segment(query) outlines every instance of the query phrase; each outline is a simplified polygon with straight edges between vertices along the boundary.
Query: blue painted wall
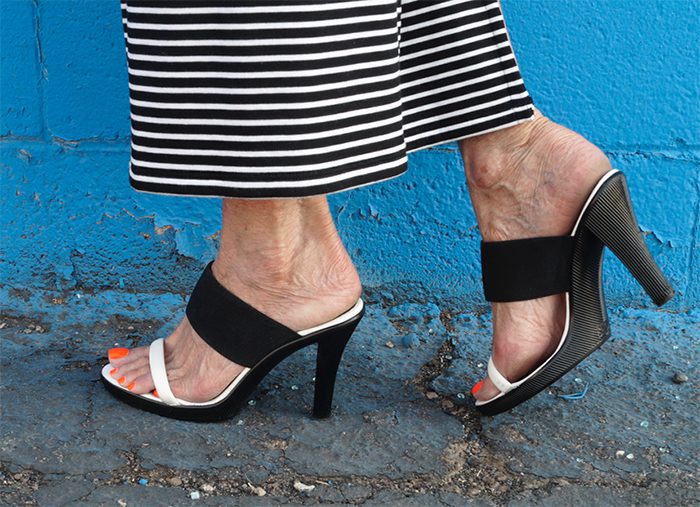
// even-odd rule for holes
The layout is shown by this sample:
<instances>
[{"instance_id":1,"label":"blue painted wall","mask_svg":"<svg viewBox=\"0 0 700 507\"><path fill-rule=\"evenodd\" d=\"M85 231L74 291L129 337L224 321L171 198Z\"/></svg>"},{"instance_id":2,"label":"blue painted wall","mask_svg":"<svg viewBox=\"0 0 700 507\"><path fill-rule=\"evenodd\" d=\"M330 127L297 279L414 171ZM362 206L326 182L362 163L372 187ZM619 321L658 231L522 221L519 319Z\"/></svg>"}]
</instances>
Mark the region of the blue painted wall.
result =
<instances>
[{"instance_id":1,"label":"blue painted wall","mask_svg":"<svg viewBox=\"0 0 700 507\"><path fill-rule=\"evenodd\" d=\"M0 4L2 24L1 102L2 226L2 283L19 295L38 289L88 293L106 289L144 293L188 293L203 264L215 254L220 221L218 200L138 194L128 186L127 172L129 134L127 81L119 1L3 0ZM700 303L700 53L698 46L700 2L688 0L565 0L505 0L505 15L525 80L537 106L547 115L594 140L628 176L641 223L657 258L680 293L669 307L683 311ZM340 232L361 272L365 285L400 298L446 298L462 308L482 306L476 221L468 201L457 144L451 143L410 155L410 173L388 182L330 196ZM617 261L608 256L606 288L612 303L646 307L650 303Z\"/></svg>"}]
</instances>

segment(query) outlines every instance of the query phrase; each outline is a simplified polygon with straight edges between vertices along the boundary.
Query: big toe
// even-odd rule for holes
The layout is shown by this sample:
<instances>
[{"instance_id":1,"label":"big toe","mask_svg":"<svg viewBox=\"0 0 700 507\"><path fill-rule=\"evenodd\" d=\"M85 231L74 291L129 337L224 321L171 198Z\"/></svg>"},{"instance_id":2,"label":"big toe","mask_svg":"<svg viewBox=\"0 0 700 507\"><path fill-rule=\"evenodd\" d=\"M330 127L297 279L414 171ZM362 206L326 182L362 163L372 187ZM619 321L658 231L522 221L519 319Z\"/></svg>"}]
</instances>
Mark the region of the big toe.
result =
<instances>
[{"instance_id":1,"label":"big toe","mask_svg":"<svg viewBox=\"0 0 700 507\"><path fill-rule=\"evenodd\" d=\"M479 381L472 389L472 394L476 400L481 401L486 401L494 397L500 393L499 389L494 385L490 378L487 377L483 380Z\"/></svg>"},{"instance_id":2,"label":"big toe","mask_svg":"<svg viewBox=\"0 0 700 507\"><path fill-rule=\"evenodd\" d=\"M146 347L139 347L132 349L121 347L116 347L108 350L108 358L111 364L118 366L127 364L135 360L139 360L148 354Z\"/></svg>"}]
</instances>

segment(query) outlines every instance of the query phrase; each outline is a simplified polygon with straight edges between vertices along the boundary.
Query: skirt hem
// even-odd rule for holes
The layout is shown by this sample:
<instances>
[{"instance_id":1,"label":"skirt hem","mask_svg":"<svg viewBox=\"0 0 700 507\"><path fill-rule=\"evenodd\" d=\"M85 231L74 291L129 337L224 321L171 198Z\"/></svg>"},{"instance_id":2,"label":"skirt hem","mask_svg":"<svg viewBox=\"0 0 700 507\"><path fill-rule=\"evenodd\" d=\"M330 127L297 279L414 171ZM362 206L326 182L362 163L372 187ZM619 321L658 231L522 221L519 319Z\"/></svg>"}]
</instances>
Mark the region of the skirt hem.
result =
<instances>
[{"instance_id":1,"label":"skirt hem","mask_svg":"<svg viewBox=\"0 0 700 507\"><path fill-rule=\"evenodd\" d=\"M254 193L264 194L265 189L254 189L246 191L239 188L233 188L231 193L223 192L216 193L212 192L192 193L192 186L182 186L182 191L173 189L179 188L175 185L140 182L129 175L130 185L136 192L160 195L183 197L248 199L252 200L273 199L297 199L309 197L318 197L355 189L390 180L409 172L407 162L397 167L400 169L385 175L355 184L351 183L344 185L348 180L339 182L338 188L324 191L309 192L310 188L300 187L296 189L283 189L275 188L269 190L276 192L284 191L285 195L275 195L271 193L267 195L250 195ZM534 118L534 109L531 105L528 117L521 118L480 131L441 140L434 143L406 150L407 154L472 137L485 134L514 126L530 121ZM298 190L297 193L292 194L293 190ZM156 190L157 186L163 190Z\"/></svg>"}]
</instances>

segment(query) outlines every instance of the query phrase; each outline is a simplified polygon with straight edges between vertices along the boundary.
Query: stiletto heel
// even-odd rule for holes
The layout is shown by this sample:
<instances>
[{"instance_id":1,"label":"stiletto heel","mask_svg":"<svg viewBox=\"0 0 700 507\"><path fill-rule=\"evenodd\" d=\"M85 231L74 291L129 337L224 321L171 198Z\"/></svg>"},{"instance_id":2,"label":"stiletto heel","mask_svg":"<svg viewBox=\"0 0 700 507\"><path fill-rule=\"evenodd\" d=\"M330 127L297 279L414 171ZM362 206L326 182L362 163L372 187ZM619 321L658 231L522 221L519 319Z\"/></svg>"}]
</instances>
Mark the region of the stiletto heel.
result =
<instances>
[{"instance_id":1,"label":"stiletto heel","mask_svg":"<svg viewBox=\"0 0 700 507\"><path fill-rule=\"evenodd\" d=\"M325 418L329 416L331 411L334 389L338 368L345 348L359 320L345 326L340 328L331 335L318 342L315 383L313 414L314 418Z\"/></svg>"},{"instance_id":2,"label":"stiletto heel","mask_svg":"<svg viewBox=\"0 0 700 507\"><path fill-rule=\"evenodd\" d=\"M222 420L235 416L260 382L281 361L301 348L318 343L315 396L313 413L317 417L326 417L330 414L336 373L345 346L364 313L364 302L359 298L351 308L326 323L297 332L266 316L231 293L217 281L212 272L210 261L199 279L188 301L186 315L193 328L206 343L223 356L245 368L217 397L205 402L192 402L175 398L170 388L165 365L163 339L156 339L149 348L149 366L157 394L136 394L120 384L109 373L113 368L109 363L102 369L102 381L112 394L131 405L167 417L201 422Z\"/></svg>"},{"instance_id":3,"label":"stiletto heel","mask_svg":"<svg viewBox=\"0 0 700 507\"><path fill-rule=\"evenodd\" d=\"M633 211L624 175L615 168L604 175L592 190L581 211L570 235L481 243L482 259L482 275L485 298L492 302L505 302L526 300L564 293L566 300L566 315L565 326L557 348L549 358L524 378L512 383L501 374L491 358L488 364L488 376L501 393L488 400L477 401L476 405L483 414L492 415L508 410L525 401L555 382L603 344L611 336L602 285L602 267L604 246L608 246L621 260L658 306L663 305L675 292L651 256L640 231Z\"/></svg>"},{"instance_id":4,"label":"stiletto heel","mask_svg":"<svg viewBox=\"0 0 700 507\"><path fill-rule=\"evenodd\" d=\"M652 257L639 228L633 209L624 175L620 173L598 192L591 204L583 225L604 243L623 263L652 299L657 306L662 306L674 296L674 290Z\"/></svg>"}]
</instances>

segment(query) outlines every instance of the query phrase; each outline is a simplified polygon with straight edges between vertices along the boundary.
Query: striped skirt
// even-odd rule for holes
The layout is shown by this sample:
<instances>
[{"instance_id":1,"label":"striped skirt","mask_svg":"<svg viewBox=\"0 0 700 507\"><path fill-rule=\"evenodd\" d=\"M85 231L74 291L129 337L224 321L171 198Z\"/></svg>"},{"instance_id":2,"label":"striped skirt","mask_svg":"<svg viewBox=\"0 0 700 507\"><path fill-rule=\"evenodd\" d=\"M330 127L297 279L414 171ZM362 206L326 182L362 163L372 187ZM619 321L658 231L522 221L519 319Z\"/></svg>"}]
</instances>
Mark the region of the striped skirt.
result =
<instances>
[{"instance_id":1,"label":"striped skirt","mask_svg":"<svg viewBox=\"0 0 700 507\"><path fill-rule=\"evenodd\" d=\"M516 124L533 117L532 103L520 76L497 0L121 0L130 90L131 134L130 185L138 191L179 195L248 198L300 197L332 193L392 178L407 171L407 153Z\"/></svg>"}]
</instances>

